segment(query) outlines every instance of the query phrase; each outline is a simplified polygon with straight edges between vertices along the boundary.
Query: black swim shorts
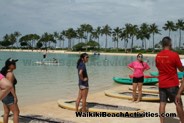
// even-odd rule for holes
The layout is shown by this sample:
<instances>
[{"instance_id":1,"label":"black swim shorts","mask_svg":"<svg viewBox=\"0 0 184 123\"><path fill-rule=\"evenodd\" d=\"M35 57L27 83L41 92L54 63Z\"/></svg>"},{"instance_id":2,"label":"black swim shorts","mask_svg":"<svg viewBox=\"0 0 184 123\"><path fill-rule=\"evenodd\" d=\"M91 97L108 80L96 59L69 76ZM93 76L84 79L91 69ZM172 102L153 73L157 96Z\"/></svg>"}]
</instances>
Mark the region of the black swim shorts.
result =
<instances>
[{"instance_id":1,"label":"black swim shorts","mask_svg":"<svg viewBox=\"0 0 184 123\"><path fill-rule=\"evenodd\" d=\"M139 78L133 77L133 83L143 83L144 79L143 75L142 77L137 77Z\"/></svg>"}]
</instances>

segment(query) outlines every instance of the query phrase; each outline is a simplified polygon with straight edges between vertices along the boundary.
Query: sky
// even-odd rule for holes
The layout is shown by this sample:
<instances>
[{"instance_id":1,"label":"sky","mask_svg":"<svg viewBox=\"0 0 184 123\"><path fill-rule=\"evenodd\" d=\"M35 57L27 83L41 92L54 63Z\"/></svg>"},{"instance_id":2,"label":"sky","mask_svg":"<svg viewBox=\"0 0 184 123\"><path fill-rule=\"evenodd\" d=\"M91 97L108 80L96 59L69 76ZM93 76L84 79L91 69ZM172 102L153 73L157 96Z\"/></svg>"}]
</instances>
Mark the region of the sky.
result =
<instances>
[{"instance_id":1,"label":"sky","mask_svg":"<svg viewBox=\"0 0 184 123\"><path fill-rule=\"evenodd\" d=\"M19 31L22 34L36 33L41 35L45 32L49 32L51 33L55 31L61 32L61 31L71 27L75 29L81 25L85 23L90 24L94 27L101 26L108 24L113 28L118 26L123 28L126 23L130 23L139 25L145 22L149 24L155 23L160 26L161 30L164 23L168 20L175 21L175 22L179 19L184 19L183 8L184 10L184 0L0 0L0 41L4 35L11 33L15 31Z\"/></svg>"}]
</instances>

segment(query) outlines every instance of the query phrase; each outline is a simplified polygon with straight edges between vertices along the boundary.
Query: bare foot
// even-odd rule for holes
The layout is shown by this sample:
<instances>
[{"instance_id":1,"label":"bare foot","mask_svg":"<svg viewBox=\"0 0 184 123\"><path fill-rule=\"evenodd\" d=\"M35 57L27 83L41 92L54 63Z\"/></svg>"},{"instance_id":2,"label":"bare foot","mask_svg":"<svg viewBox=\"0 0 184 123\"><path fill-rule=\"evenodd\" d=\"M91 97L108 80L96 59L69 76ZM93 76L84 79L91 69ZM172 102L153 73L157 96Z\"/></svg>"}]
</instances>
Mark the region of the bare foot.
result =
<instances>
[{"instance_id":1,"label":"bare foot","mask_svg":"<svg viewBox=\"0 0 184 123\"><path fill-rule=\"evenodd\" d=\"M135 99L132 99L131 102L135 102Z\"/></svg>"},{"instance_id":2,"label":"bare foot","mask_svg":"<svg viewBox=\"0 0 184 123\"><path fill-rule=\"evenodd\" d=\"M139 101L141 100L138 100L134 102L138 103L141 102Z\"/></svg>"}]
</instances>

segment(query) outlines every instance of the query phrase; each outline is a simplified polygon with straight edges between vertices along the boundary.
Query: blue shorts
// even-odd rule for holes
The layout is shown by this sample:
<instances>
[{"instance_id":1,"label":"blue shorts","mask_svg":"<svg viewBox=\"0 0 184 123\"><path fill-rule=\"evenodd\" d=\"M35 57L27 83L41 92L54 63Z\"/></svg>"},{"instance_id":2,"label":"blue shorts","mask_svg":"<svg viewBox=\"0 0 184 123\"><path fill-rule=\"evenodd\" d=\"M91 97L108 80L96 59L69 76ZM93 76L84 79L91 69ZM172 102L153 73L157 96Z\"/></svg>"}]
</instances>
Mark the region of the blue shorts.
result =
<instances>
[{"instance_id":1,"label":"blue shorts","mask_svg":"<svg viewBox=\"0 0 184 123\"><path fill-rule=\"evenodd\" d=\"M2 100L3 104L7 105L11 105L14 104L14 99L13 95L9 95L9 94L4 98Z\"/></svg>"}]
</instances>

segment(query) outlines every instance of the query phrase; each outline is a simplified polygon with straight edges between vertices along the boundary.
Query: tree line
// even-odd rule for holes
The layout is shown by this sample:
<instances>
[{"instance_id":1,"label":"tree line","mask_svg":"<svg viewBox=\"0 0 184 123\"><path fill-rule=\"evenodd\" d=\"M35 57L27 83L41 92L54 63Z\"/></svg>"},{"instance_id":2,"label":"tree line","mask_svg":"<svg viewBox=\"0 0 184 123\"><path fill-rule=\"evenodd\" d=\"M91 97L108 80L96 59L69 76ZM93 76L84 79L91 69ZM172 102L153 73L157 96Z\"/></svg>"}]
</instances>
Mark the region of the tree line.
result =
<instances>
[{"instance_id":1,"label":"tree line","mask_svg":"<svg viewBox=\"0 0 184 123\"><path fill-rule=\"evenodd\" d=\"M142 42L141 48L143 49L147 49L146 44L147 42L151 37L153 46L152 48L154 53L155 47L155 35L161 35L161 31L155 23L151 24L143 23L140 26L128 23L121 27L111 28L108 24L104 26L99 26L95 28L92 25L88 24L84 24L80 25L77 29L69 28L60 32L47 33L47 32L41 35L35 34L31 34L21 35L21 33L17 31L11 34L6 34L0 42L0 46L7 47L28 48L34 49L39 48L52 48L50 47L56 48L56 46L59 46L59 48L64 48L64 44L67 39L68 43L68 50L70 50L74 47L76 47L72 44L77 41L78 45L81 44L81 46L85 46L84 48L88 47L88 45L93 45L95 49L99 49L101 48L100 43L100 38L105 35L105 51L107 50L108 46L108 39L112 37L112 40L116 46L116 50L118 51L119 47L119 41L124 41L124 48L126 52L128 44L129 42L130 44L130 51L131 53L134 47L135 39L137 40L141 40ZM177 22L169 21L166 22L162 28L166 31L168 31L168 36L170 36L172 32L177 31L179 31L179 45L178 47L180 48L182 44L181 34L184 29L184 21L180 19ZM95 45L93 44L96 43Z\"/></svg>"}]
</instances>

